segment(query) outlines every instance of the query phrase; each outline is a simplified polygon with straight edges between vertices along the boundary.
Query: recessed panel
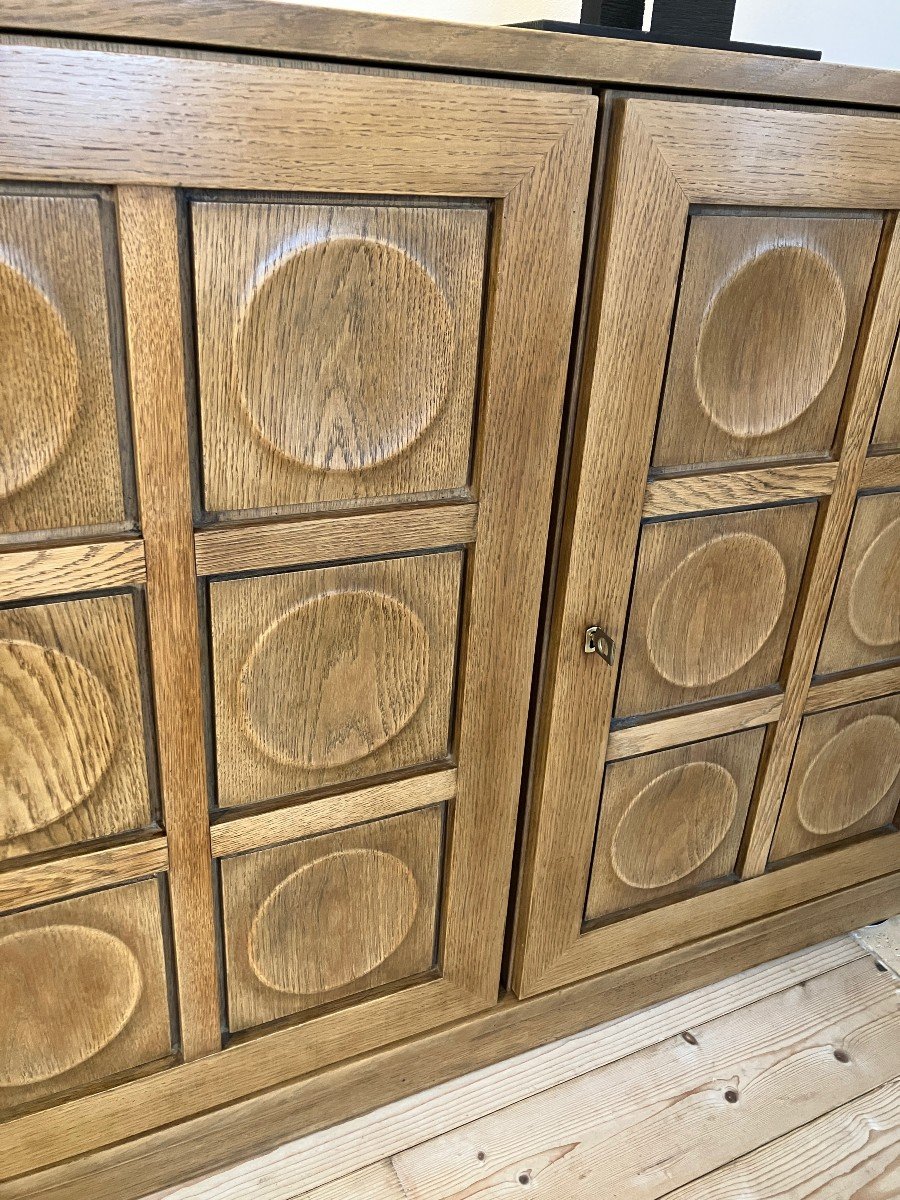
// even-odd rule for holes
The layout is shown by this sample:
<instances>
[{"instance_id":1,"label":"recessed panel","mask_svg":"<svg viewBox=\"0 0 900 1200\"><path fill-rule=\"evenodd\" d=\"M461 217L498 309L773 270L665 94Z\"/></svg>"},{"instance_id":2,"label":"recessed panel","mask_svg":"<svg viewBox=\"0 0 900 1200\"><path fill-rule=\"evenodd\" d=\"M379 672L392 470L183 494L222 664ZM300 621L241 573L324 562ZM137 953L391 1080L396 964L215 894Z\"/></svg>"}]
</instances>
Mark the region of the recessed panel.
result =
<instances>
[{"instance_id":1,"label":"recessed panel","mask_svg":"<svg viewBox=\"0 0 900 1200\"><path fill-rule=\"evenodd\" d=\"M891 824L895 820L900 798L900 697L894 696L804 717L771 853L773 862Z\"/></svg>"},{"instance_id":2,"label":"recessed panel","mask_svg":"<svg viewBox=\"0 0 900 1200\"><path fill-rule=\"evenodd\" d=\"M828 453L832 444L881 227L880 218L720 215L702 214L691 219L653 464L659 469Z\"/></svg>"},{"instance_id":3,"label":"recessed panel","mask_svg":"<svg viewBox=\"0 0 900 1200\"><path fill-rule=\"evenodd\" d=\"M192 206L205 501L211 511L249 510L461 489L468 483L487 230L487 210L472 208L202 202Z\"/></svg>"},{"instance_id":4,"label":"recessed panel","mask_svg":"<svg viewBox=\"0 0 900 1200\"><path fill-rule=\"evenodd\" d=\"M675 896L728 875L734 868L759 761L764 732L763 728L606 765L599 820L585 917L590 920Z\"/></svg>"},{"instance_id":5,"label":"recessed panel","mask_svg":"<svg viewBox=\"0 0 900 1200\"><path fill-rule=\"evenodd\" d=\"M35 195L0 195L0 344L3 353L0 374L0 535L92 526L122 526L126 521L114 390L108 295L101 227L101 202L91 197Z\"/></svg>"},{"instance_id":6,"label":"recessed panel","mask_svg":"<svg viewBox=\"0 0 900 1200\"><path fill-rule=\"evenodd\" d=\"M858 497L816 669L816 674L823 675L890 660L900 657L900 492Z\"/></svg>"},{"instance_id":7,"label":"recessed panel","mask_svg":"<svg viewBox=\"0 0 900 1200\"><path fill-rule=\"evenodd\" d=\"M891 366L878 413L872 440L873 445L880 448L900 448L900 352L895 348Z\"/></svg>"},{"instance_id":8,"label":"recessed panel","mask_svg":"<svg viewBox=\"0 0 900 1200\"><path fill-rule=\"evenodd\" d=\"M93 1083L172 1053L172 1043L159 885L155 878L0 918L0 1107L8 1110Z\"/></svg>"},{"instance_id":9,"label":"recessed panel","mask_svg":"<svg viewBox=\"0 0 900 1200\"><path fill-rule=\"evenodd\" d=\"M131 596L114 596L0 609L0 859L26 855L148 826L151 816L134 605Z\"/></svg>"},{"instance_id":10,"label":"recessed panel","mask_svg":"<svg viewBox=\"0 0 900 1200\"><path fill-rule=\"evenodd\" d=\"M642 528L633 596L626 634L616 710L617 718L646 714L715 697L735 695L777 684L791 619L795 606L815 515L815 504L800 504L730 514L648 523Z\"/></svg>"},{"instance_id":11,"label":"recessed panel","mask_svg":"<svg viewBox=\"0 0 900 1200\"><path fill-rule=\"evenodd\" d=\"M227 859L221 862L222 895L230 1029L239 1030L430 971L434 965L442 818L441 808L435 807Z\"/></svg>"},{"instance_id":12,"label":"recessed panel","mask_svg":"<svg viewBox=\"0 0 900 1200\"><path fill-rule=\"evenodd\" d=\"M446 758L449 751L449 728L460 597L462 553L442 553L212 583L210 593L219 804L229 806L285 795Z\"/></svg>"}]
</instances>

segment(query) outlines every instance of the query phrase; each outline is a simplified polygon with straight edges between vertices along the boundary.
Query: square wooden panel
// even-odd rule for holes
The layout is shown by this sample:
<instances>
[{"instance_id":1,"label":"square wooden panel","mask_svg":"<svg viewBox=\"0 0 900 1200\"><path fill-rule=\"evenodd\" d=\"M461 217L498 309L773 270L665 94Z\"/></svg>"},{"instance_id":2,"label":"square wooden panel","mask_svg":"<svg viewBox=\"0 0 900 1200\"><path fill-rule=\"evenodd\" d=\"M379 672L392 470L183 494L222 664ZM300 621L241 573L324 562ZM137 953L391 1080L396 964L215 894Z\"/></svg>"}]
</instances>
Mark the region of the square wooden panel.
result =
<instances>
[{"instance_id":1,"label":"square wooden panel","mask_svg":"<svg viewBox=\"0 0 900 1200\"><path fill-rule=\"evenodd\" d=\"M822 675L889 660L900 657L900 492L858 497L815 672Z\"/></svg>"},{"instance_id":2,"label":"square wooden panel","mask_svg":"<svg viewBox=\"0 0 900 1200\"><path fill-rule=\"evenodd\" d=\"M873 434L872 443L876 447L893 448L900 447L900 352L896 347L881 401Z\"/></svg>"},{"instance_id":3,"label":"square wooden panel","mask_svg":"<svg viewBox=\"0 0 900 1200\"><path fill-rule=\"evenodd\" d=\"M442 807L436 806L221 861L222 901L230 1029L239 1030L431 971L434 966L442 833Z\"/></svg>"},{"instance_id":4,"label":"square wooden panel","mask_svg":"<svg viewBox=\"0 0 900 1200\"><path fill-rule=\"evenodd\" d=\"M96 197L0 194L0 342L3 346L3 368L0 372L0 535L99 525L121 527L126 521L115 394L100 202Z\"/></svg>"},{"instance_id":5,"label":"square wooden panel","mask_svg":"<svg viewBox=\"0 0 900 1200\"><path fill-rule=\"evenodd\" d=\"M757 770L765 730L760 728L607 765L585 916L589 920L677 895L730 874L735 866Z\"/></svg>"},{"instance_id":6,"label":"square wooden panel","mask_svg":"<svg viewBox=\"0 0 900 1200\"><path fill-rule=\"evenodd\" d=\"M463 557L460 551L215 582L210 585L210 599L219 805L231 806L300 792L447 758Z\"/></svg>"},{"instance_id":7,"label":"square wooden panel","mask_svg":"<svg viewBox=\"0 0 900 1200\"><path fill-rule=\"evenodd\" d=\"M900 801L900 696L889 697L810 715L804 718L772 847L771 861L778 861L894 823Z\"/></svg>"},{"instance_id":8,"label":"square wooden panel","mask_svg":"<svg viewBox=\"0 0 900 1200\"><path fill-rule=\"evenodd\" d=\"M461 489L468 483L488 219L484 208L202 202L192 205L205 505L215 511L251 510Z\"/></svg>"},{"instance_id":9,"label":"square wooden panel","mask_svg":"<svg viewBox=\"0 0 900 1200\"><path fill-rule=\"evenodd\" d=\"M722 215L700 214L691 219L653 462L659 468L828 453L832 444L882 223L880 218Z\"/></svg>"},{"instance_id":10,"label":"square wooden panel","mask_svg":"<svg viewBox=\"0 0 900 1200\"><path fill-rule=\"evenodd\" d=\"M147 826L152 821L134 603L129 595L112 595L95 598L0 609L0 860L57 848Z\"/></svg>"},{"instance_id":11,"label":"square wooden panel","mask_svg":"<svg viewBox=\"0 0 900 1200\"><path fill-rule=\"evenodd\" d=\"M749 511L648 523L642 528L615 715L622 718L763 688L777 683L806 558L816 510L815 504L805 503Z\"/></svg>"},{"instance_id":12,"label":"square wooden panel","mask_svg":"<svg viewBox=\"0 0 900 1200\"><path fill-rule=\"evenodd\" d=\"M0 919L0 1105L8 1111L98 1081L173 1053L159 881L153 879L47 905Z\"/></svg>"}]
</instances>

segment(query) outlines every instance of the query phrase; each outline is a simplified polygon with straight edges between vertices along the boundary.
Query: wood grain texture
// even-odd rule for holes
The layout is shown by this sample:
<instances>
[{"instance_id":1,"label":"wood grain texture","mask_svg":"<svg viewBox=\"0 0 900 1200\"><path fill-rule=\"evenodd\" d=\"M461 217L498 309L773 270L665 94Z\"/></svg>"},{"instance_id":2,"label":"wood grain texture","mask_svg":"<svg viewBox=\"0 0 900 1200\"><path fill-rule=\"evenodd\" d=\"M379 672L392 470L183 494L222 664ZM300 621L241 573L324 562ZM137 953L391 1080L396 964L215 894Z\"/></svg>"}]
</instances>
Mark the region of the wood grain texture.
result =
<instances>
[{"instance_id":1,"label":"wood grain texture","mask_svg":"<svg viewBox=\"0 0 900 1200\"><path fill-rule=\"evenodd\" d=\"M155 835L142 840L88 851L61 859L34 863L0 872L0 911L14 910L135 880L165 871L168 861L166 838L162 835Z\"/></svg>"},{"instance_id":2,"label":"wood grain texture","mask_svg":"<svg viewBox=\"0 0 900 1200\"><path fill-rule=\"evenodd\" d=\"M900 107L900 84L894 71L678 46L663 46L620 39L577 40L555 33L411 19L373 13L357 13L303 5L288 12L267 0L230 0L226 7L212 0L195 0L187 7L176 0L144 0L139 13L125 0L43 0L35 5L22 0L5 0L0 8L0 27L15 29L244 49L360 62L444 68L451 70L625 84L690 91L697 90Z\"/></svg>"},{"instance_id":3,"label":"wood grain texture","mask_svg":"<svg viewBox=\"0 0 900 1200\"><path fill-rule=\"evenodd\" d=\"M817 676L900 658L900 495L900 491L858 498L816 667Z\"/></svg>"},{"instance_id":4,"label":"wood grain texture","mask_svg":"<svg viewBox=\"0 0 900 1200\"><path fill-rule=\"evenodd\" d=\"M587 920L672 897L729 875L734 869L762 746L763 731L759 729L607 765L585 914Z\"/></svg>"},{"instance_id":5,"label":"wood grain texture","mask_svg":"<svg viewBox=\"0 0 900 1200\"><path fill-rule=\"evenodd\" d=\"M487 208L193 202L191 207L205 506L212 511L258 510L458 490L468 485L488 222Z\"/></svg>"},{"instance_id":6,"label":"wood grain texture","mask_svg":"<svg viewBox=\"0 0 900 1200\"><path fill-rule=\"evenodd\" d=\"M247 1089L248 1059L232 1048L208 1062L186 1064L158 1077L123 1085L87 1104L76 1100L37 1120L25 1117L0 1127L0 1161L12 1176L104 1146L110 1148L4 1184L9 1200L40 1196L45 1200L82 1200L86 1187L97 1200L137 1200L152 1186L163 1186L267 1150L292 1137L321 1130L383 1104L633 1010L636 986L645 1002L664 1000L721 979L723 970L738 971L895 911L900 894L900 879L896 876L806 903L793 910L642 961L626 969L523 1002L508 997L492 1009L445 1028L233 1104ZM181 1125L158 1130L118 1147L110 1143L154 1128L148 1107L174 1121L214 1108ZM230 1073L236 1058L245 1075L238 1084ZM273 1041L250 1043L258 1069L261 1047ZM229 1069L220 1074L223 1057Z\"/></svg>"},{"instance_id":7,"label":"wood grain texture","mask_svg":"<svg viewBox=\"0 0 900 1200\"><path fill-rule=\"evenodd\" d=\"M442 759L448 757L463 555L443 553L216 582L210 587L210 604L219 805L228 807L286 795Z\"/></svg>"},{"instance_id":8,"label":"wood grain texture","mask_svg":"<svg viewBox=\"0 0 900 1200\"><path fill-rule=\"evenodd\" d=\"M688 514L804 499L829 496L836 474L836 463L822 462L740 469L679 476L663 476L649 479L644 501L643 515L645 519Z\"/></svg>"},{"instance_id":9,"label":"wood grain texture","mask_svg":"<svg viewBox=\"0 0 900 1200\"><path fill-rule=\"evenodd\" d=\"M153 819L138 661L136 619L132 597L121 595L0 609L0 861L150 826Z\"/></svg>"},{"instance_id":10,"label":"wood grain texture","mask_svg":"<svg viewBox=\"0 0 900 1200\"><path fill-rule=\"evenodd\" d=\"M0 333L4 346L4 368L0 385L0 535L96 526L124 528L128 520L123 497L101 216L107 207L97 196L0 195Z\"/></svg>"},{"instance_id":11,"label":"wood grain texture","mask_svg":"<svg viewBox=\"0 0 900 1200\"><path fill-rule=\"evenodd\" d=\"M211 832L212 853L218 858L322 833L344 826L350 826L449 801L455 797L457 773L455 769L432 772L388 783L371 785L358 790L346 791L297 804L243 816L231 816L212 825Z\"/></svg>"},{"instance_id":12,"label":"wood grain texture","mask_svg":"<svg viewBox=\"0 0 900 1200\"><path fill-rule=\"evenodd\" d=\"M900 1083L896 1079L739 1158L670 1194L669 1200L729 1200L738 1195L744 1200L802 1200L816 1194L843 1194L865 1200L897 1194L900 1186Z\"/></svg>"},{"instance_id":13,"label":"wood grain texture","mask_svg":"<svg viewBox=\"0 0 900 1200\"><path fill-rule=\"evenodd\" d=\"M229 1028L236 1031L431 971L434 966L442 831L442 809L433 807L223 860L221 866L223 918Z\"/></svg>"},{"instance_id":14,"label":"wood grain texture","mask_svg":"<svg viewBox=\"0 0 900 1200\"><path fill-rule=\"evenodd\" d=\"M890 489L900 489L900 454L892 453L880 453L867 456L864 466L860 485L863 490Z\"/></svg>"},{"instance_id":15,"label":"wood grain texture","mask_svg":"<svg viewBox=\"0 0 900 1200\"><path fill-rule=\"evenodd\" d=\"M0 603L78 592L136 586L145 582L143 543L138 539L128 539L120 541L53 546L0 553Z\"/></svg>"},{"instance_id":16,"label":"wood grain texture","mask_svg":"<svg viewBox=\"0 0 900 1200\"><path fill-rule=\"evenodd\" d=\"M474 502L398 509L383 512L345 513L338 516L310 516L302 519L251 525L238 525L198 531L195 536L197 574L211 575L242 571L269 570L290 566L400 553L470 544L476 537L478 506Z\"/></svg>"},{"instance_id":17,"label":"wood grain texture","mask_svg":"<svg viewBox=\"0 0 900 1200\"><path fill-rule=\"evenodd\" d=\"M804 568L816 510L813 504L795 504L775 508L651 523L642 528L635 570L635 581L624 644L615 715L621 718L777 685Z\"/></svg>"},{"instance_id":18,"label":"wood grain texture","mask_svg":"<svg viewBox=\"0 0 900 1200\"><path fill-rule=\"evenodd\" d=\"M9 1111L170 1054L172 1050L158 880L147 881L0 918L0 995L4 1016L0 1055L3 1110Z\"/></svg>"},{"instance_id":19,"label":"wood grain texture","mask_svg":"<svg viewBox=\"0 0 900 1200\"><path fill-rule=\"evenodd\" d=\"M611 729L607 744L607 760L612 761L687 743L772 723L777 721L782 705L782 695L772 694L726 704L718 704L679 714L672 714L645 722Z\"/></svg>"},{"instance_id":20,"label":"wood grain texture","mask_svg":"<svg viewBox=\"0 0 900 1200\"><path fill-rule=\"evenodd\" d=\"M900 355L895 348L891 368L885 386L872 439L873 445L879 447L896 446L900 445Z\"/></svg>"},{"instance_id":21,"label":"wood grain texture","mask_svg":"<svg viewBox=\"0 0 900 1200\"><path fill-rule=\"evenodd\" d=\"M174 194L160 190L121 188L117 194L121 259L135 444L138 495L146 558L146 589L164 822L168 838L170 891L183 1051L186 1059L212 1053L221 1043L205 768L198 623L188 462L182 321Z\"/></svg>"},{"instance_id":22,"label":"wood grain texture","mask_svg":"<svg viewBox=\"0 0 900 1200\"><path fill-rule=\"evenodd\" d=\"M892 824L900 804L900 696L887 697L804 717L771 851L773 862Z\"/></svg>"},{"instance_id":23,"label":"wood grain texture","mask_svg":"<svg viewBox=\"0 0 900 1200\"><path fill-rule=\"evenodd\" d=\"M900 1068L900 1022L893 983L868 958L690 1030L693 1042L680 1035L639 1052L639 1058L615 1063L561 1085L554 1093L542 1094L394 1157L393 1162L409 1200L448 1200L468 1192L496 1198L512 1190L525 1174L535 1194L587 1200L603 1188L622 1200L656 1200L678 1186L783 1133L890 1080ZM686 1134L702 1125L710 1135L697 1141ZM849 1054L849 1062L837 1061L834 1050Z\"/></svg>"},{"instance_id":24,"label":"wood grain texture","mask_svg":"<svg viewBox=\"0 0 900 1200\"><path fill-rule=\"evenodd\" d=\"M863 672L814 682L809 690L805 712L815 712L845 704L877 697L900 691L900 665L896 666Z\"/></svg>"},{"instance_id":25,"label":"wood grain texture","mask_svg":"<svg viewBox=\"0 0 900 1200\"><path fill-rule=\"evenodd\" d=\"M338 1180L302 1194L309 1200L406 1200L406 1195L390 1163L378 1163L366 1168L351 1178Z\"/></svg>"},{"instance_id":26,"label":"wood grain texture","mask_svg":"<svg viewBox=\"0 0 900 1200\"><path fill-rule=\"evenodd\" d=\"M690 222L671 349L652 462L655 468L828 453L832 444L882 223L880 218L715 215L698 214Z\"/></svg>"}]
</instances>

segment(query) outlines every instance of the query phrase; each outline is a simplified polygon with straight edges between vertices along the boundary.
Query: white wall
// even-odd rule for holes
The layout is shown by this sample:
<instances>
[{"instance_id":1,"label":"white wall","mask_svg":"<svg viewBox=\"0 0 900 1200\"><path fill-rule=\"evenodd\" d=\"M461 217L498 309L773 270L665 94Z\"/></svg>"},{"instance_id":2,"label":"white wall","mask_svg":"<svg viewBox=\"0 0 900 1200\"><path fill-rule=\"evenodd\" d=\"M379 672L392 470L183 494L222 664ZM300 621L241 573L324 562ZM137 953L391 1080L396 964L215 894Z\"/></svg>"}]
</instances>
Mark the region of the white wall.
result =
<instances>
[{"instance_id":1,"label":"white wall","mask_svg":"<svg viewBox=\"0 0 900 1200\"><path fill-rule=\"evenodd\" d=\"M734 33L736 39L773 44L802 46L822 50L826 60L900 69L900 0L737 0ZM320 5L475 23L500 24L544 18L577 21L580 14L581 0L373 0L314 0Z\"/></svg>"}]
</instances>

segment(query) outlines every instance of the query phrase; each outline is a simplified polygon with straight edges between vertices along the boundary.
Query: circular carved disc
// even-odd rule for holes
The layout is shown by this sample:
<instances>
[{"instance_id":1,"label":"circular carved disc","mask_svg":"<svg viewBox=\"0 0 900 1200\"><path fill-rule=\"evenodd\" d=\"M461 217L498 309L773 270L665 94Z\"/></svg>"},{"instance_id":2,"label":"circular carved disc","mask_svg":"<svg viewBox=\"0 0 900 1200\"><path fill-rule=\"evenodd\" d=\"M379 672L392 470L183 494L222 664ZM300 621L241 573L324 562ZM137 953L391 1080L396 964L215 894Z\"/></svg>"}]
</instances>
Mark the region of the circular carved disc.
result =
<instances>
[{"instance_id":1,"label":"circular carved disc","mask_svg":"<svg viewBox=\"0 0 900 1200\"><path fill-rule=\"evenodd\" d=\"M669 769L645 786L629 804L613 835L611 854L612 865L618 876L631 887L649 889L670 885L692 873L716 850L730 829L736 815L738 792L736 781L723 766L710 762L695 762Z\"/></svg>"},{"instance_id":2,"label":"circular carved disc","mask_svg":"<svg viewBox=\"0 0 900 1200\"><path fill-rule=\"evenodd\" d=\"M354 849L323 856L290 875L278 885L260 907L249 933L249 955L252 969L263 984L280 992L309 995L330 991L362 978L385 960L400 946L413 924L419 905L419 890L414 877L406 865L393 855L370 849Z\"/></svg>"},{"instance_id":3,"label":"circular carved disc","mask_svg":"<svg viewBox=\"0 0 900 1200\"><path fill-rule=\"evenodd\" d=\"M900 643L900 518L896 518L883 529L867 549L854 576L849 595L849 619L852 630L864 644L873 648Z\"/></svg>"},{"instance_id":4,"label":"circular carved disc","mask_svg":"<svg viewBox=\"0 0 900 1200\"><path fill-rule=\"evenodd\" d=\"M51 1079L87 1061L112 1042L129 1022L143 990L140 966L132 951L114 935L91 927L64 924L17 932L0 940L0 1086L17 1087Z\"/></svg>"},{"instance_id":5,"label":"circular carved disc","mask_svg":"<svg viewBox=\"0 0 900 1200\"><path fill-rule=\"evenodd\" d=\"M715 537L694 550L679 563L664 582L652 606L647 633L648 653L658 673L675 685L689 687L706 686L726 678L752 659L762 648L778 622L783 607L787 583L784 563L776 547L758 535L742 532Z\"/></svg>"},{"instance_id":6,"label":"circular carved disc","mask_svg":"<svg viewBox=\"0 0 900 1200\"><path fill-rule=\"evenodd\" d=\"M80 395L77 351L71 334L61 315L46 296L19 271L0 260L0 500L30 484L57 460L74 426Z\"/></svg>"},{"instance_id":7,"label":"circular carved disc","mask_svg":"<svg viewBox=\"0 0 900 1200\"><path fill-rule=\"evenodd\" d=\"M94 790L110 764L117 739L115 710L111 697L100 680L79 662L59 651L26 641L2 640L0 648L0 838L8 840L48 826L85 801Z\"/></svg>"},{"instance_id":8,"label":"circular carved disc","mask_svg":"<svg viewBox=\"0 0 900 1200\"><path fill-rule=\"evenodd\" d=\"M241 395L251 421L264 440L282 454L310 468L335 471L367 469L395 456L411 445L435 418L443 402L451 372L455 338L453 320L445 296L433 277L415 260L399 248L381 242L352 238L337 238L310 244L282 260L255 290L237 330L235 352Z\"/></svg>"},{"instance_id":9,"label":"circular carved disc","mask_svg":"<svg viewBox=\"0 0 900 1200\"><path fill-rule=\"evenodd\" d=\"M900 772L900 723L886 714L872 714L862 717L833 735L820 749L805 772L800 788L797 806L798 819L807 830L816 835L830 835L852 826L875 808L886 795Z\"/></svg>"},{"instance_id":10,"label":"circular carved disc","mask_svg":"<svg viewBox=\"0 0 900 1200\"><path fill-rule=\"evenodd\" d=\"M842 284L831 264L817 252L801 246L791 245L768 249L742 266L715 294L701 324L695 369L698 396L711 421L729 434L740 437L768 435L789 426L814 402L830 378L840 354L846 328L846 303Z\"/></svg>"},{"instance_id":11,"label":"circular carved disc","mask_svg":"<svg viewBox=\"0 0 900 1200\"><path fill-rule=\"evenodd\" d=\"M429 640L420 618L400 601L376 591L345 591L319 595L289 611L259 637L241 671L239 681L247 729L264 752L279 762L310 769L335 768L364 758L396 736L410 722L424 699L428 676Z\"/></svg>"}]
</instances>

